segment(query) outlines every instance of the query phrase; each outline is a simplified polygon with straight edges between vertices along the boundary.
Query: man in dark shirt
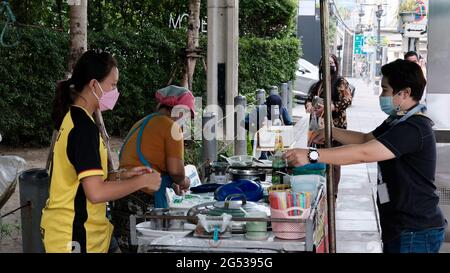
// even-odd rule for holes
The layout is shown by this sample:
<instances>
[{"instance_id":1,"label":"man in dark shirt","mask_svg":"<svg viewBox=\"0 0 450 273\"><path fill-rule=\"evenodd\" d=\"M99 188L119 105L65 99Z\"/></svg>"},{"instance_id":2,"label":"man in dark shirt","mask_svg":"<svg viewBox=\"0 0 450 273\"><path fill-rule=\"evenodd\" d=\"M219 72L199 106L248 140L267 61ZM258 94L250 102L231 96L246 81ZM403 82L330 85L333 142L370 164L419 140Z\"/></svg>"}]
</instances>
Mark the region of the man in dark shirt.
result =
<instances>
[{"instance_id":1,"label":"man in dark shirt","mask_svg":"<svg viewBox=\"0 0 450 273\"><path fill-rule=\"evenodd\" d=\"M388 253L409 252L438 252L444 239L444 232L447 222L438 206L439 199L435 192L436 188L434 184L436 164L436 148L435 137L432 127L432 122L425 114L426 109L424 105L419 104L426 82L420 67L413 63L403 60L397 60L382 67L382 87L383 91L380 97L380 108L390 116L378 127L373 132L367 133L355 132L337 128L333 128L333 138L345 146L327 149L295 149L287 151L284 155L290 165L297 166L319 161L323 163L341 165L372 162L378 162L378 198L377 203L379 209L384 252ZM316 143L323 143L324 139L323 129L314 133L311 140Z\"/></svg>"}]
</instances>

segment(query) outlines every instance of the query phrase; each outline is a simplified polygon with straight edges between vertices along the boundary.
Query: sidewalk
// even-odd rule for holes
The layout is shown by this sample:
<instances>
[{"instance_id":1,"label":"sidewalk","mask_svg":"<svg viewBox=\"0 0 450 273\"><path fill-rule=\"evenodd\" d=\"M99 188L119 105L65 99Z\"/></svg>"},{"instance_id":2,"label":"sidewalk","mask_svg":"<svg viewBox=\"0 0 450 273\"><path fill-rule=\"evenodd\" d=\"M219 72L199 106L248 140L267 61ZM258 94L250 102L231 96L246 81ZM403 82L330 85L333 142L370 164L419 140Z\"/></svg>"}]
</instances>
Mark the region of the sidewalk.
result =
<instances>
[{"instance_id":1,"label":"sidewalk","mask_svg":"<svg viewBox=\"0 0 450 273\"><path fill-rule=\"evenodd\" d=\"M382 252L381 236L379 222L378 211L376 205L377 163L371 163L369 164L361 164L342 167L342 173L339 188L336 210L336 244L338 253L377 253ZM348 124L348 129L358 131L369 132L376 128L387 116L379 110L378 98L378 94L374 94L374 90L373 85L368 85L360 79L349 79L349 82L356 87L355 95L352 106L347 110Z\"/></svg>"},{"instance_id":2,"label":"sidewalk","mask_svg":"<svg viewBox=\"0 0 450 273\"><path fill-rule=\"evenodd\" d=\"M376 205L376 189L377 167L376 163L369 164L361 164L346 166L342 167L337 203L336 204L336 245L338 253L378 253L382 252L381 236L378 217L378 213ZM347 109L348 125L348 129L358 131L369 132L376 128L387 116L379 110L378 99L378 94L374 94L374 90L373 85L368 85L360 79L353 79L348 79L350 83L356 87L355 96L351 107ZM294 110L294 115L300 115L304 113L304 105L298 105Z\"/></svg>"}]
</instances>

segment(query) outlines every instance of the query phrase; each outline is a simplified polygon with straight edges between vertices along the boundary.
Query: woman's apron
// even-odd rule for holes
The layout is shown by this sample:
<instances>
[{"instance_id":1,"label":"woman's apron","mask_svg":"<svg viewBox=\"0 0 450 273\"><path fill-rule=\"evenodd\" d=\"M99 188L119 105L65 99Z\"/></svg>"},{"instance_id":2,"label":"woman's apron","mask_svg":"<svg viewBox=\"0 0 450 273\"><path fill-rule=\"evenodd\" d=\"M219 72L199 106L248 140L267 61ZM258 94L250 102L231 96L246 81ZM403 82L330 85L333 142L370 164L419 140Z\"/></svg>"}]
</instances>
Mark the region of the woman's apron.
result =
<instances>
[{"instance_id":1,"label":"woman's apron","mask_svg":"<svg viewBox=\"0 0 450 273\"><path fill-rule=\"evenodd\" d=\"M136 150L140 162L145 166L152 168L152 165L146 159L141 151L141 147L142 137L145 127L151 119L159 114L155 113L147 116L143 119L141 123L134 128L128 135L125 140L123 145L119 153L119 161L123 150L132 135L137 131ZM168 208L168 204L166 196L166 188L170 188L173 183L172 178L166 173L161 173L161 185L158 191L154 192L154 208Z\"/></svg>"}]
</instances>

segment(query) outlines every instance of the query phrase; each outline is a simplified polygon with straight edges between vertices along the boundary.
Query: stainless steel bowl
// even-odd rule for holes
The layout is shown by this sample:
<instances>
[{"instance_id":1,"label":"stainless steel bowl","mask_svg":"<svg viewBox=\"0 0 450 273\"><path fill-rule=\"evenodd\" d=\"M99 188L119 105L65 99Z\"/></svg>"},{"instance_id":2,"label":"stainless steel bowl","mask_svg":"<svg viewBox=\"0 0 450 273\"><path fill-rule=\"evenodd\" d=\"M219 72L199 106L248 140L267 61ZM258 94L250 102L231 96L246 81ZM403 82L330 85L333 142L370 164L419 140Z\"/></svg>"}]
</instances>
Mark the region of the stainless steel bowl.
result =
<instances>
[{"instance_id":1,"label":"stainless steel bowl","mask_svg":"<svg viewBox=\"0 0 450 273\"><path fill-rule=\"evenodd\" d=\"M264 170L252 169L235 169L229 168L229 172L233 181L241 179L246 179L260 182L266 180L266 173Z\"/></svg>"}]
</instances>

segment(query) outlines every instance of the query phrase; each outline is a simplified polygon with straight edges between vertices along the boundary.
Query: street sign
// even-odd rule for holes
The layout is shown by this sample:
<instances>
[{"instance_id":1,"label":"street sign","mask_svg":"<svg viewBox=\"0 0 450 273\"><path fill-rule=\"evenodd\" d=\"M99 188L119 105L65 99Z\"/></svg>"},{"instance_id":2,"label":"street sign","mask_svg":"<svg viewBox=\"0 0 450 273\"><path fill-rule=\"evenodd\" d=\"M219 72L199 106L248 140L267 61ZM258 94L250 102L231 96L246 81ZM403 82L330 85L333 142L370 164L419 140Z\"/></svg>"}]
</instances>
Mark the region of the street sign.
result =
<instances>
[{"instance_id":1,"label":"street sign","mask_svg":"<svg viewBox=\"0 0 450 273\"><path fill-rule=\"evenodd\" d=\"M365 39L364 35L360 34L356 34L358 35L355 35L354 46L354 54L358 55L365 54L365 51L364 53L363 48L365 43Z\"/></svg>"},{"instance_id":2,"label":"street sign","mask_svg":"<svg viewBox=\"0 0 450 273\"><path fill-rule=\"evenodd\" d=\"M418 38L425 37L427 30L427 26L422 24L414 24L410 23L405 25L404 33L405 37L416 38Z\"/></svg>"}]
</instances>

